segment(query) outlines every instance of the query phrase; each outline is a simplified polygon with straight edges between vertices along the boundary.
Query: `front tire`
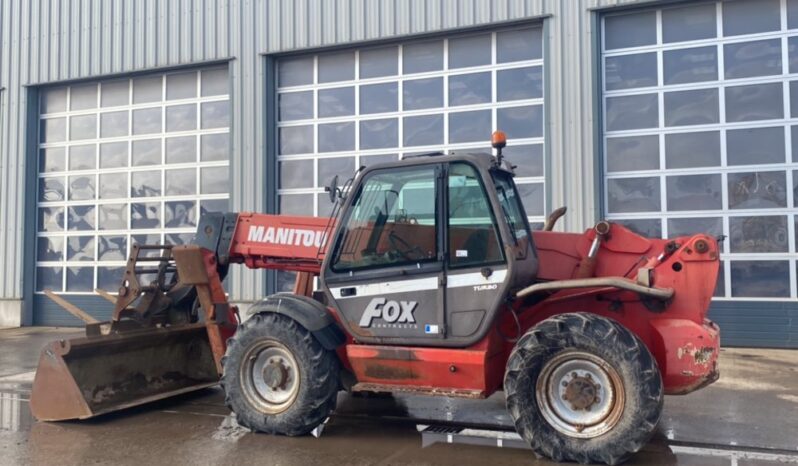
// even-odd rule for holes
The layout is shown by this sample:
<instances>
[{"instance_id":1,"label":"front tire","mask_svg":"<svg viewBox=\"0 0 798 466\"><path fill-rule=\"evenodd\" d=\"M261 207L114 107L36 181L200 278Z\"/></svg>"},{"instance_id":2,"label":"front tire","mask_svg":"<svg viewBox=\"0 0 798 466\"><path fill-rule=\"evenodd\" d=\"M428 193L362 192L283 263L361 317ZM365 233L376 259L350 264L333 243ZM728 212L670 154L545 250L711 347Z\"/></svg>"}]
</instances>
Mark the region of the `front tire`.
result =
<instances>
[{"instance_id":1,"label":"front tire","mask_svg":"<svg viewBox=\"0 0 798 466\"><path fill-rule=\"evenodd\" d=\"M324 348L309 331L287 316L269 312L254 315L239 326L235 336L228 340L226 353L222 360L223 372L221 380L227 406L235 413L238 423L255 431L292 436L305 435L323 422L334 409L339 385L339 363L335 353Z\"/></svg>"},{"instance_id":2,"label":"front tire","mask_svg":"<svg viewBox=\"0 0 798 466\"><path fill-rule=\"evenodd\" d=\"M536 453L558 461L601 462L613 465L620 463L644 446L653 433L661 415L663 403L663 387L660 372L654 358L639 338L615 321L588 313L572 313L554 316L533 327L519 340L508 361L504 382L507 406L518 432L531 446Z\"/></svg>"}]
</instances>

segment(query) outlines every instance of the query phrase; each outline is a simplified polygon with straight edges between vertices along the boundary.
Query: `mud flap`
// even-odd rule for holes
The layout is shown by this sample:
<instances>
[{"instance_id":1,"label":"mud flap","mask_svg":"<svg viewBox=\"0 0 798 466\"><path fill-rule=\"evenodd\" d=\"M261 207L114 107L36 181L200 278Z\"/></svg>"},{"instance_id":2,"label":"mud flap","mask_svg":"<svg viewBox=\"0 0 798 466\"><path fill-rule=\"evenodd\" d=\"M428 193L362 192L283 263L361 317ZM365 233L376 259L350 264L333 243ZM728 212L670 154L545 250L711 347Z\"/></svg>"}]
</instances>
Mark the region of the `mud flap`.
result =
<instances>
[{"instance_id":1,"label":"mud flap","mask_svg":"<svg viewBox=\"0 0 798 466\"><path fill-rule=\"evenodd\" d=\"M32 390L30 404L33 415L41 421L84 419L211 386L218 383L219 377L209 342L205 324L192 324L171 328L157 328L51 342L42 351Z\"/></svg>"}]
</instances>

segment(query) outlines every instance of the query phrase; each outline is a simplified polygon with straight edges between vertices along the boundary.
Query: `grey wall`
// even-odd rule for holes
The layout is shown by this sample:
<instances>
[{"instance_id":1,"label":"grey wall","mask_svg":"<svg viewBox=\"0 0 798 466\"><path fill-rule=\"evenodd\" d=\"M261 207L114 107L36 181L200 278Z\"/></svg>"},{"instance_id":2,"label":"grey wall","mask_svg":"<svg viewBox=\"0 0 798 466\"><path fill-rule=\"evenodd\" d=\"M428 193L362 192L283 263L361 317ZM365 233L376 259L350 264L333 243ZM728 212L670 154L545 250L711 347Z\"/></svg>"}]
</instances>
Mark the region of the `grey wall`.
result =
<instances>
[{"instance_id":1,"label":"grey wall","mask_svg":"<svg viewBox=\"0 0 798 466\"><path fill-rule=\"evenodd\" d=\"M578 229L593 223L598 215L594 107L595 25L591 9L650 2L613 0L445 0L3 0L0 4L0 77L2 116L0 120L0 264L6 265L0 276L0 325L24 323L23 315L30 319L30 310L22 311L22 297L30 293L32 274L24 267L33 261L29 244L31 218L24 206L31 203L36 159L35 142L26 131L34 129L36 86L48 84L230 59L232 112L231 195L234 210L267 211L266 180L272 167L266 163L267 93L267 61L262 55L431 33L548 16L546 21L548 100L549 199L552 206L567 204L571 208L561 228ZM233 275L232 297L238 301L252 301L265 293L264 275L237 268Z\"/></svg>"}]
</instances>

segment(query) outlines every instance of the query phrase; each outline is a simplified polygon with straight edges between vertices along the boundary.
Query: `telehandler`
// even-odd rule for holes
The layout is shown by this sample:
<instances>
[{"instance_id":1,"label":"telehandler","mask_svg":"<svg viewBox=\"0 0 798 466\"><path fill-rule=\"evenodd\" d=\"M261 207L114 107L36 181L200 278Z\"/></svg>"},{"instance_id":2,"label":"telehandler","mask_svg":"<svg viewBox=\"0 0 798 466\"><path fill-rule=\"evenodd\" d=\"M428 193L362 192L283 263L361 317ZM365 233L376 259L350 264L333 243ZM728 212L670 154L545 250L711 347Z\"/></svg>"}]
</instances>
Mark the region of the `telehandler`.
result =
<instances>
[{"instance_id":1,"label":"telehandler","mask_svg":"<svg viewBox=\"0 0 798 466\"><path fill-rule=\"evenodd\" d=\"M706 317L718 276L719 252L717 240L703 233L664 240L641 237L619 224L603 221L581 234L551 231L563 209L553 212L542 231L531 231L513 176L513 166L501 157L505 136L497 131L491 140L499 155L463 153L423 155L361 169L341 189L334 180L328 191L336 206L330 219L248 213L211 213L201 217L193 245L133 245L110 321L87 324L85 338L52 342L42 351L30 401L33 414L41 420L83 419L221 383L226 401L240 424L255 431L295 436L310 433L334 411L338 392L396 392L482 399L502 389L517 431L537 453L559 461L619 463L642 447L656 429L666 394L687 394L718 379L719 328ZM274 294L251 306L245 320L228 301L222 283L231 265L298 272L294 292Z\"/></svg>"}]
</instances>

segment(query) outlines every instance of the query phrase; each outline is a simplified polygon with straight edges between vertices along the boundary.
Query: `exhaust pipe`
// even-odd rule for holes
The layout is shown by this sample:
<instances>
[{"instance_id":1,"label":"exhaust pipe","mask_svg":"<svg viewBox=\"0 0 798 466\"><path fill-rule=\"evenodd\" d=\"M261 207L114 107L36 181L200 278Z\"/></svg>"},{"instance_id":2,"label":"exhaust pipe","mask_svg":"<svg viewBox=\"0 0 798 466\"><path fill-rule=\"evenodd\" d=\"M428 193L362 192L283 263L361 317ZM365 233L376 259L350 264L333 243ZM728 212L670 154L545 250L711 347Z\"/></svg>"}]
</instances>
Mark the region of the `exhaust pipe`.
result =
<instances>
[{"instance_id":1,"label":"exhaust pipe","mask_svg":"<svg viewBox=\"0 0 798 466\"><path fill-rule=\"evenodd\" d=\"M602 221L597 223L594 228L595 236L587 255L579 264L575 278L589 278L595 276L596 258L601 244L609 235L611 227L610 223L606 221Z\"/></svg>"}]
</instances>

